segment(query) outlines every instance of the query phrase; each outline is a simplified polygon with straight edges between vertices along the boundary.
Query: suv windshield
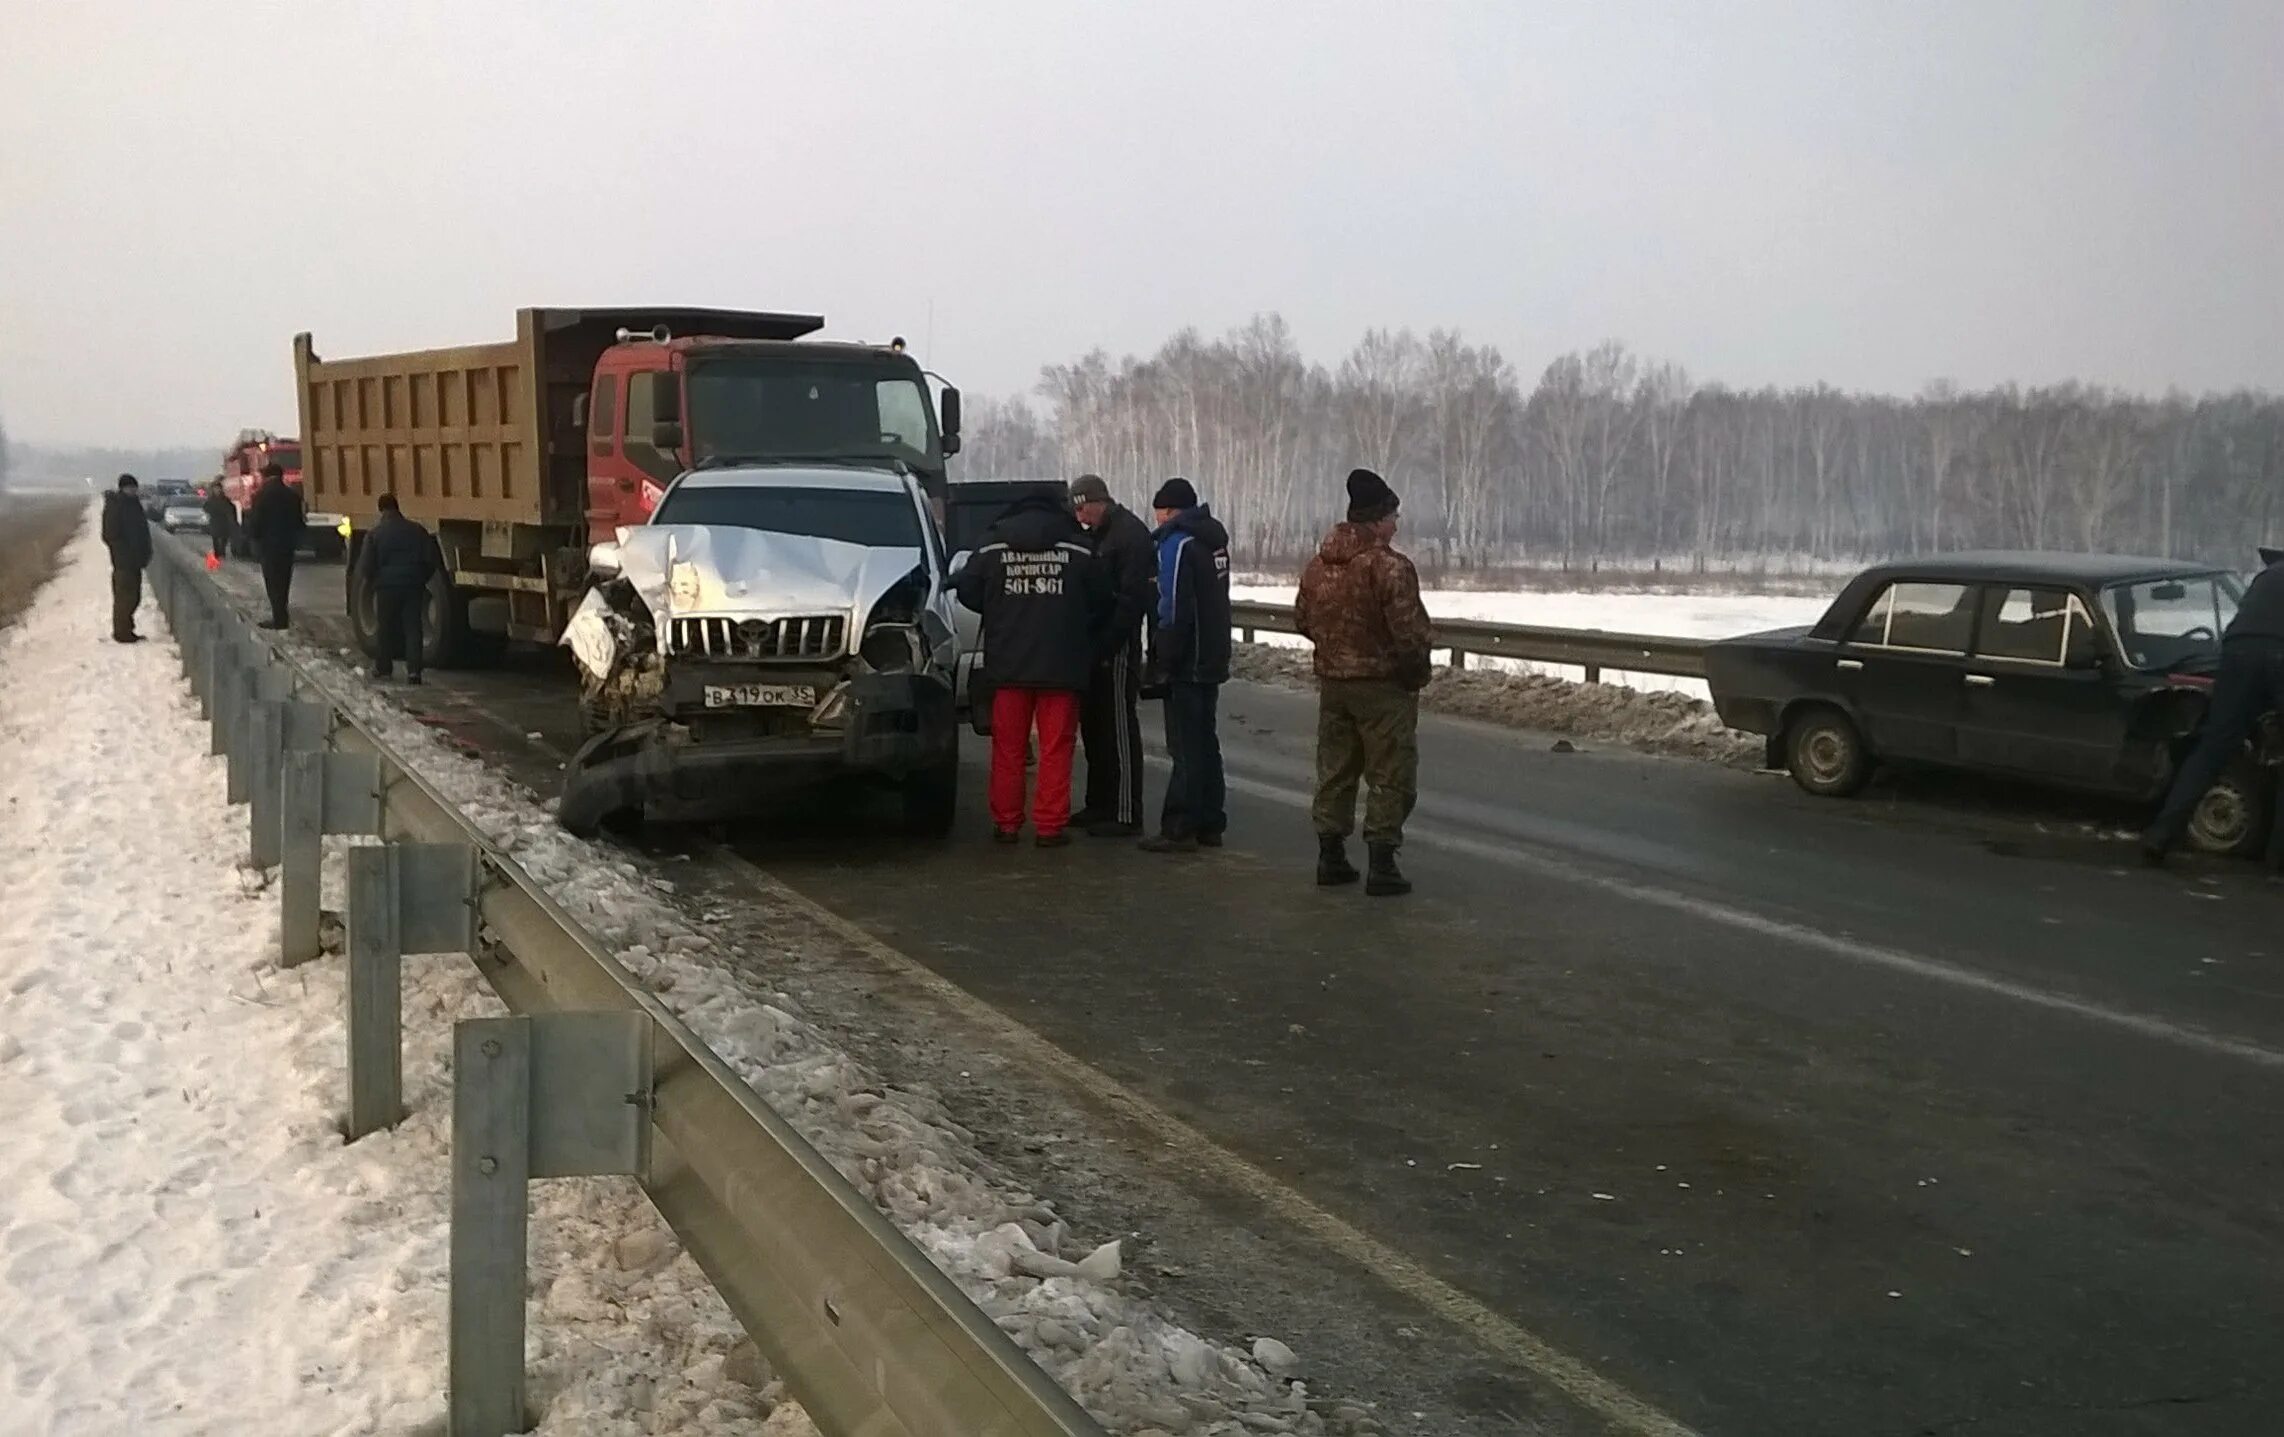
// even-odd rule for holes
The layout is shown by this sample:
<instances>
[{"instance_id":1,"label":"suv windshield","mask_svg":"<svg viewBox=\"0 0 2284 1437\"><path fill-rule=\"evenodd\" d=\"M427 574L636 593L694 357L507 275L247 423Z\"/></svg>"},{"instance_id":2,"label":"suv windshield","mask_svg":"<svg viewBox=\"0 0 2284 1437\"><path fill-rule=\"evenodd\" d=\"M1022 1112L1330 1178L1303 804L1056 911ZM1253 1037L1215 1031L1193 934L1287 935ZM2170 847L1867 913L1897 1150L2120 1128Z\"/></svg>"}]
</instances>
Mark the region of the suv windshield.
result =
<instances>
[{"instance_id":1,"label":"suv windshield","mask_svg":"<svg viewBox=\"0 0 2284 1437\"><path fill-rule=\"evenodd\" d=\"M899 492L859 491L783 486L685 485L671 489L649 521L653 524L714 525L825 539L873 548L924 548L919 513L909 496Z\"/></svg>"},{"instance_id":2,"label":"suv windshield","mask_svg":"<svg viewBox=\"0 0 2284 1437\"><path fill-rule=\"evenodd\" d=\"M2103 606L2115 627L2126 659L2137 669L2162 671L2191 658L2218 653L2221 635L2236 612L2242 591L2234 575L2216 573L2185 578L2156 580L2115 586L2102 591Z\"/></svg>"},{"instance_id":3,"label":"suv windshield","mask_svg":"<svg viewBox=\"0 0 2284 1437\"><path fill-rule=\"evenodd\" d=\"M926 390L916 371L900 366L804 361L793 357L725 355L693 363L687 381L695 460L869 458L892 459L933 471L943 466Z\"/></svg>"}]
</instances>

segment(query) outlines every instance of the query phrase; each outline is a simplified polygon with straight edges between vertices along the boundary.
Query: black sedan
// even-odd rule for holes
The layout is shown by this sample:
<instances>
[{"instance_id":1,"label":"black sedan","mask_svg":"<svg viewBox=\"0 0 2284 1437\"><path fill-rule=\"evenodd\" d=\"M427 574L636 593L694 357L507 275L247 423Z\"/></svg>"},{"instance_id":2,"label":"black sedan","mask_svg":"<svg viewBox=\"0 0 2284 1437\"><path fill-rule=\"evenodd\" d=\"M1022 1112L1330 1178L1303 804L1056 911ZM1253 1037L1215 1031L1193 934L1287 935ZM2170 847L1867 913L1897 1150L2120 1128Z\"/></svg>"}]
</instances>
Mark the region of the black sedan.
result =
<instances>
[{"instance_id":1,"label":"black sedan","mask_svg":"<svg viewBox=\"0 0 2284 1437\"><path fill-rule=\"evenodd\" d=\"M2223 631L2242 597L2241 580L2229 573L2178 561L2048 553L1972 553L1896 562L1867 569L1850 582L1814 627L1755 634L1712 644L1706 654L1708 682L1721 719L1733 728L1769 736L1769 766L1787 768L1802 789L1842 797L1862 789L1881 760L1923 764L2001 775L2142 802L2155 802L2204 714ZM2263 748L2234 764L2199 809L2190 842L2209 852L2250 852L2259 846L2270 818L2271 785L2261 761L2275 757L2273 722Z\"/></svg>"}]
</instances>

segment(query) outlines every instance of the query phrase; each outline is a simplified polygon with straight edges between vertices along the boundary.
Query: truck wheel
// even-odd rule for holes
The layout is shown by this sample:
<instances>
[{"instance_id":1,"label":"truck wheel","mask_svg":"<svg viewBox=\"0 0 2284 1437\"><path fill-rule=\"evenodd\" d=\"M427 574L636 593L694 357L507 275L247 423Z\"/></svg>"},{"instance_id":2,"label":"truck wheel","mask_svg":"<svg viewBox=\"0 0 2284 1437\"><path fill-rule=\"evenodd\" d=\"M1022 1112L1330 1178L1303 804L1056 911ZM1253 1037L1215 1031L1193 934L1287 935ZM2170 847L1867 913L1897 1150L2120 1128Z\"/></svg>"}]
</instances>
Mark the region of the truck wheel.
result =
<instances>
[{"instance_id":1,"label":"truck wheel","mask_svg":"<svg viewBox=\"0 0 2284 1437\"><path fill-rule=\"evenodd\" d=\"M2273 814L2269 776L2248 754L2233 760L2194 810L2186 837L2188 846L2198 852L2220 856L2239 857L2255 855L2262 849Z\"/></svg>"},{"instance_id":2,"label":"truck wheel","mask_svg":"<svg viewBox=\"0 0 2284 1437\"><path fill-rule=\"evenodd\" d=\"M430 580L423 616L424 664L441 668L465 665L468 650L465 599L451 585L444 575L435 575Z\"/></svg>"},{"instance_id":3,"label":"truck wheel","mask_svg":"<svg viewBox=\"0 0 2284 1437\"><path fill-rule=\"evenodd\" d=\"M959 764L956 755L933 767L914 773L903 780L901 792L904 830L913 837L938 838L949 835L955 822L959 782Z\"/></svg>"},{"instance_id":4,"label":"truck wheel","mask_svg":"<svg viewBox=\"0 0 2284 1437\"><path fill-rule=\"evenodd\" d=\"M368 659L376 659L378 654L377 611L373 593L363 582L364 566L363 556L361 552L352 555L350 563L345 566L345 611L352 638L358 650Z\"/></svg>"},{"instance_id":5,"label":"truck wheel","mask_svg":"<svg viewBox=\"0 0 2284 1437\"><path fill-rule=\"evenodd\" d=\"M1869 780L1873 765L1872 755L1855 725L1845 714L1830 706L1816 706L1800 712L1788 725L1786 747L1787 766L1798 787L1816 796L1847 797L1859 792Z\"/></svg>"}]
</instances>

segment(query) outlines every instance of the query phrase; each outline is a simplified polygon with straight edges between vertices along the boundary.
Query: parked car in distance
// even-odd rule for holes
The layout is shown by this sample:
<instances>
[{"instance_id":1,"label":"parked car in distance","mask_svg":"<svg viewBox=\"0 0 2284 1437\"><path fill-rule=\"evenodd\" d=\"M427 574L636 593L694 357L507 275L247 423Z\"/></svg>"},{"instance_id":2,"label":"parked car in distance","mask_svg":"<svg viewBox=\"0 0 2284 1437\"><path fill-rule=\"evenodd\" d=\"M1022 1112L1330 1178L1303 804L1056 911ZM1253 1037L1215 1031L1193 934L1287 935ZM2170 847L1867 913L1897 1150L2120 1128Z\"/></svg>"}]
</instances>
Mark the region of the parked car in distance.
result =
<instances>
[{"instance_id":1,"label":"parked car in distance","mask_svg":"<svg viewBox=\"0 0 2284 1437\"><path fill-rule=\"evenodd\" d=\"M1860 791L1881 762L1921 764L2004 776L2149 804L2159 799L2205 714L2223 633L2244 591L2237 574L2180 561L2050 553L1962 553L1880 564L1853 578L1814 626L1753 634L1715 643L1706 650L1707 683L1724 724L1769 738L1769 766L1785 768L1808 793L1841 797ZM2245 853L2259 848L2271 818L2273 784L2265 766L2283 758L2273 722L2258 744L2230 767L2197 811L2189 841L2204 852Z\"/></svg>"},{"instance_id":2,"label":"parked car in distance","mask_svg":"<svg viewBox=\"0 0 2284 1437\"><path fill-rule=\"evenodd\" d=\"M154 522L163 522L164 513L169 505L185 500L196 501L196 487L191 482L175 480L153 480L139 485L139 497L147 517Z\"/></svg>"},{"instance_id":3,"label":"parked car in distance","mask_svg":"<svg viewBox=\"0 0 2284 1437\"><path fill-rule=\"evenodd\" d=\"M208 523L202 502L194 496L188 499L170 499L165 505L159 517L160 524L168 533L207 533Z\"/></svg>"}]
</instances>

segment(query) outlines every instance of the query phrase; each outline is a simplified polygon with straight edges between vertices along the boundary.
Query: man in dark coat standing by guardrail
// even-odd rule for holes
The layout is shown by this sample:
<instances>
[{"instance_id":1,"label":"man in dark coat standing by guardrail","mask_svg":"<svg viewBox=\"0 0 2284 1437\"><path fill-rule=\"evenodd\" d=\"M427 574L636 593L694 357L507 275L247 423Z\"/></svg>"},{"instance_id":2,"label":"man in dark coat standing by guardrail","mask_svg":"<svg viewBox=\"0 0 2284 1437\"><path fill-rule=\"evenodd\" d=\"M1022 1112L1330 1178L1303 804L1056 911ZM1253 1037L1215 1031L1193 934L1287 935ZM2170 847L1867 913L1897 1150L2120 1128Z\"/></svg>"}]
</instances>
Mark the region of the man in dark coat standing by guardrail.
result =
<instances>
[{"instance_id":1,"label":"man in dark coat standing by guardrail","mask_svg":"<svg viewBox=\"0 0 2284 1437\"><path fill-rule=\"evenodd\" d=\"M207 521L211 559L208 568L217 568L227 557L231 541L238 526L238 514L235 506L226 493L222 481L216 480L209 485L201 505Z\"/></svg>"},{"instance_id":2,"label":"man in dark coat standing by guardrail","mask_svg":"<svg viewBox=\"0 0 2284 1437\"><path fill-rule=\"evenodd\" d=\"M304 536L306 513L300 492L285 482L283 467L273 461L261 469L261 483L248 507L243 531L259 558L272 617L256 625L267 630L285 630L289 625L289 601L296 554Z\"/></svg>"},{"instance_id":3,"label":"man in dark coat standing by guardrail","mask_svg":"<svg viewBox=\"0 0 2284 1437\"><path fill-rule=\"evenodd\" d=\"M1072 821L1096 837L1134 837L1142 831L1142 762L1138 702L1143 658L1142 622L1151 609L1154 590L1155 554L1150 530L1134 513L1115 502L1103 478L1088 473L1073 481L1070 491L1076 516L1088 532L1090 547L1111 588L1111 612L1082 708L1081 729L1087 768L1084 806Z\"/></svg>"},{"instance_id":4,"label":"man in dark coat standing by guardrail","mask_svg":"<svg viewBox=\"0 0 2284 1437\"><path fill-rule=\"evenodd\" d=\"M1229 674L1232 648L1229 537L1186 478L1175 477L1160 487L1152 501L1156 519L1157 591L1151 660L1154 677L1164 686L1166 741L1171 767L1158 833L1140 845L1149 852L1175 853L1221 847L1227 825L1225 776L1218 736L1218 695Z\"/></svg>"},{"instance_id":5,"label":"man in dark coat standing by guardrail","mask_svg":"<svg viewBox=\"0 0 2284 1437\"><path fill-rule=\"evenodd\" d=\"M2264 714L2284 707L2284 550L2263 548L2258 551L2265 568L2254 577L2222 638L2220 663L2196 745L2177 771L2161 808L2142 838L2143 857L2152 867L2160 864L2185 834L2201 800L2256 731ZM2273 862L2280 850L2274 841L2269 848Z\"/></svg>"},{"instance_id":6,"label":"man in dark coat standing by guardrail","mask_svg":"<svg viewBox=\"0 0 2284 1437\"><path fill-rule=\"evenodd\" d=\"M389 679L396 659L403 658L408 684L421 684L424 665L424 613L431 580L443 567L435 538L425 527L403 515L398 497L386 492L378 499L379 519L364 541L357 576L374 603L376 648L372 672L375 679Z\"/></svg>"},{"instance_id":7,"label":"man in dark coat standing by guardrail","mask_svg":"<svg viewBox=\"0 0 2284 1437\"><path fill-rule=\"evenodd\" d=\"M1346 855L1345 838L1354 829L1359 783L1370 785L1363 828L1368 852L1367 894L1400 896L1412 887L1396 865L1405 822L1416 801L1418 692L1430 677L1431 630L1412 561L1392 548L1400 501L1379 474L1358 468L1347 479L1348 517L1330 532L1304 571L1295 607L1296 626L1314 645L1313 665L1320 693L1316 788L1311 817L1321 844L1316 882L1326 887L1354 882L1360 875Z\"/></svg>"},{"instance_id":8,"label":"man in dark coat standing by guardrail","mask_svg":"<svg viewBox=\"0 0 2284 1437\"><path fill-rule=\"evenodd\" d=\"M100 535L109 552L112 572L112 624L114 641L121 643L140 642L133 623L141 598L143 572L152 558L152 541L148 517L141 504L138 481L132 474L121 474L114 491L104 497Z\"/></svg>"}]
</instances>

